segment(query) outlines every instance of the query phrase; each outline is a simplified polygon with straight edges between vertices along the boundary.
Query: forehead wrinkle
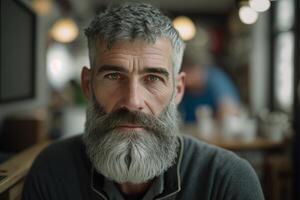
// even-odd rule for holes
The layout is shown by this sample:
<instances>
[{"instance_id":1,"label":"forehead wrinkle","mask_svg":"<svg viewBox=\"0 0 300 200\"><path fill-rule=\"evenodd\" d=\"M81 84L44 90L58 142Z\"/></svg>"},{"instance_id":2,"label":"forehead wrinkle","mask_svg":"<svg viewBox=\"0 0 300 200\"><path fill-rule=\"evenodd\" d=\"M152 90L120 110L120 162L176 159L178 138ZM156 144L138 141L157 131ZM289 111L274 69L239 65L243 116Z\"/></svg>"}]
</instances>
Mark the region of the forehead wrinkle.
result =
<instances>
[{"instance_id":1,"label":"forehead wrinkle","mask_svg":"<svg viewBox=\"0 0 300 200\"><path fill-rule=\"evenodd\" d=\"M104 58L102 57L107 58L109 58L114 57L112 58L119 57L124 57L122 58L127 59L127 56L130 56L130 54L123 53L117 52L105 52L101 53L99 57Z\"/></svg>"},{"instance_id":2,"label":"forehead wrinkle","mask_svg":"<svg viewBox=\"0 0 300 200\"><path fill-rule=\"evenodd\" d=\"M148 65L149 62L150 63L152 64L149 64L149 65L153 65L152 63L157 63L157 64L161 65L165 65L170 64L170 60L167 59L169 58L159 55L161 56L142 56L142 61L143 59L145 64L146 63Z\"/></svg>"},{"instance_id":3,"label":"forehead wrinkle","mask_svg":"<svg viewBox=\"0 0 300 200\"><path fill-rule=\"evenodd\" d=\"M129 49L129 52L128 49L120 48L120 51L116 50L111 50L100 52L99 52L101 57L101 55L107 57L118 55L119 56L125 56L123 57L129 56L142 57L146 57L146 58L150 56L159 57L165 57L159 52L165 52L161 50L158 51L150 50L143 50L137 51L139 50L133 50ZM128 52L124 52L125 51L126 51Z\"/></svg>"},{"instance_id":4,"label":"forehead wrinkle","mask_svg":"<svg viewBox=\"0 0 300 200\"><path fill-rule=\"evenodd\" d=\"M103 55L97 59L100 61L101 65L105 64L124 65L121 63L125 62L129 62L131 60L139 60L139 63L137 63L141 66L145 65L149 65L149 67L156 67L154 66L161 67L166 67L170 64L170 60L167 60L167 58L159 54L155 55L147 56L143 55L143 56L127 54L112 53L114 54L111 54ZM98 65L99 67L99 62Z\"/></svg>"},{"instance_id":5,"label":"forehead wrinkle","mask_svg":"<svg viewBox=\"0 0 300 200\"><path fill-rule=\"evenodd\" d=\"M111 61L103 60L99 63L96 64L96 68L98 69L101 68L101 67L106 65L108 66L112 65L110 66L116 66L124 68L125 66L130 64L130 60L126 59L118 58L119 59L115 59Z\"/></svg>"},{"instance_id":6,"label":"forehead wrinkle","mask_svg":"<svg viewBox=\"0 0 300 200\"><path fill-rule=\"evenodd\" d=\"M133 71L140 72L141 70L140 69L140 65L142 69L143 68L144 68L143 64L142 62L141 66L139 60L143 60L138 58L140 57L134 56L132 56L133 60L132 58L133 64L132 62L133 66L132 64L133 70Z\"/></svg>"},{"instance_id":7,"label":"forehead wrinkle","mask_svg":"<svg viewBox=\"0 0 300 200\"><path fill-rule=\"evenodd\" d=\"M140 54L143 50L146 53L156 54L156 52L164 52L166 51L161 48L161 42L167 40L163 38L162 37L161 41L159 40L155 43L154 44L148 43L144 41L140 40L135 40L131 42L129 41L121 41L117 43L114 44L111 49L108 49L105 43L101 43L100 45L99 52L101 53L105 52L118 51L129 50L136 53L136 54ZM167 48L171 50L169 51L172 52L172 46L170 42L171 41L168 41L169 43ZM164 44L162 44L163 47L167 46Z\"/></svg>"},{"instance_id":8,"label":"forehead wrinkle","mask_svg":"<svg viewBox=\"0 0 300 200\"><path fill-rule=\"evenodd\" d=\"M131 42L117 43L111 48L113 49L108 49L103 46L100 49L98 60L98 65L101 63L108 64L121 65L124 67L128 67L133 63L130 60L138 58L138 66L147 67L159 67L166 68L170 73L173 71L172 66L173 66L172 57L172 51L167 51L167 54L165 49L172 49L170 44L166 46L165 44L160 45L160 41L156 44L153 45L145 43L140 46L135 42L139 41ZM125 63L125 59L126 61L128 63Z\"/></svg>"}]
</instances>

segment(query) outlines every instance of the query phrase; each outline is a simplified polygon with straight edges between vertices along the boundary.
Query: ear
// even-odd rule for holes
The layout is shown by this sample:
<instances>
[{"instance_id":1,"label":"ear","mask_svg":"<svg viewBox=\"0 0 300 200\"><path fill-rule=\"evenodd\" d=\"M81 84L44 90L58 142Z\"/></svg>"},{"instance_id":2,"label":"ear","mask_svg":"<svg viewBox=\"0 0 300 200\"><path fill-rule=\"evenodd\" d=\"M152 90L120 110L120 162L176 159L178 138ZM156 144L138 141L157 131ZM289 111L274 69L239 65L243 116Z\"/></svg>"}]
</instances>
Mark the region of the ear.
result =
<instances>
[{"instance_id":1,"label":"ear","mask_svg":"<svg viewBox=\"0 0 300 200\"><path fill-rule=\"evenodd\" d=\"M90 69L89 69L85 66L84 66L81 73L81 87L85 97L88 99L86 100L91 100L92 95L91 86L91 73Z\"/></svg>"},{"instance_id":2,"label":"ear","mask_svg":"<svg viewBox=\"0 0 300 200\"><path fill-rule=\"evenodd\" d=\"M185 88L185 76L186 76L185 72L181 72L177 75L176 79L177 79L176 85L175 89L176 87L176 94L175 99L177 106L180 103L184 94Z\"/></svg>"}]
</instances>

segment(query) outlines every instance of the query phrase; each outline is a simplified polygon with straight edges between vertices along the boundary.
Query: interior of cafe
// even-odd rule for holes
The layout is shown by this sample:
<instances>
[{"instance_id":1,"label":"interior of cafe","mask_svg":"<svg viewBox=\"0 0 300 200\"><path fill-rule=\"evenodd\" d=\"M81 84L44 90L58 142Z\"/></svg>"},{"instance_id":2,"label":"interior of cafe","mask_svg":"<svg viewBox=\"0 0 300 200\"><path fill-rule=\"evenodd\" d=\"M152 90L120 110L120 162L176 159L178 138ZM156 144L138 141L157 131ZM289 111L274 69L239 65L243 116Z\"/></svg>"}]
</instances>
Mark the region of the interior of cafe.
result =
<instances>
[{"instance_id":1,"label":"interior of cafe","mask_svg":"<svg viewBox=\"0 0 300 200\"><path fill-rule=\"evenodd\" d=\"M211 144L232 151L249 162L259 178L266 200L300 199L300 52L299 48L300 40L300 0L186 0L182 1L162 0L146 0L161 9L172 21L174 26L186 44L186 48L181 69L186 73L186 89L182 102L178 105L181 132ZM7 200L20 199L25 178L36 156L47 146L54 142L83 133L84 129L87 102L81 90L80 75L83 66L90 66L84 29L89 23L93 16L118 1L100 0L1 0L0 115L0 199Z\"/></svg>"}]
</instances>

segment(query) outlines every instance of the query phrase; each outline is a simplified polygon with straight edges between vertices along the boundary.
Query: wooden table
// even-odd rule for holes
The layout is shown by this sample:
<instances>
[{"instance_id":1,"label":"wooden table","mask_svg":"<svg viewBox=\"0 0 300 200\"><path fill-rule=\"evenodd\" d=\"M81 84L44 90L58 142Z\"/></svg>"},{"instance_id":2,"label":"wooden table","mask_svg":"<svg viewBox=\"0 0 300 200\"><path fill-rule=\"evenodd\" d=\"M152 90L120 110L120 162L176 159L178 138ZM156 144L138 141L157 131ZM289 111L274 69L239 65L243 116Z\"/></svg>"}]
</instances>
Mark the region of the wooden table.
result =
<instances>
[{"instance_id":1,"label":"wooden table","mask_svg":"<svg viewBox=\"0 0 300 200\"><path fill-rule=\"evenodd\" d=\"M213 144L220 147L234 151L256 150L268 150L277 149L285 146L286 142L287 141L274 141L260 137L257 137L250 141L236 140L225 140L220 137L207 138L200 136L195 136L199 139L208 143Z\"/></svg>"},{"instance_id":2,"label":"wooden table","mask_svg":"<svg viewBox=\"0 0 300 200\"><path fill-rule=\"evenodd\" d=\"M245 141L237 138L238 139L226 139L220 136L222 135L216 133L214 134L210 137L205 136L200 134L194 126L190 126L188 127L183 128L183 132L188 133L186 134L191 135L201 140L202 141L227 149L234 151L245 151L250 150L248 151L257 150L272 150L284 147L288 144L290 140L286 139L282 141L275 141L258 136L253 139L253 140L249 141Z\"/></svg>"},{"instance_id":3,"label":"wooden table","mask_svg":"<svg viewBox=\"0 0 300 200\"><path fill-rule=\"evenodd\" d=\"M0 166L0 175L5 177L4 179L0 180L0 199L3 200L12 200L21 199L21 196L23 185L24 180L32 164L32 163L41 150L51 143L50 141L45 141L40 143L39 143L23 151L2 164Z\"/></svg>"}]
</instances>

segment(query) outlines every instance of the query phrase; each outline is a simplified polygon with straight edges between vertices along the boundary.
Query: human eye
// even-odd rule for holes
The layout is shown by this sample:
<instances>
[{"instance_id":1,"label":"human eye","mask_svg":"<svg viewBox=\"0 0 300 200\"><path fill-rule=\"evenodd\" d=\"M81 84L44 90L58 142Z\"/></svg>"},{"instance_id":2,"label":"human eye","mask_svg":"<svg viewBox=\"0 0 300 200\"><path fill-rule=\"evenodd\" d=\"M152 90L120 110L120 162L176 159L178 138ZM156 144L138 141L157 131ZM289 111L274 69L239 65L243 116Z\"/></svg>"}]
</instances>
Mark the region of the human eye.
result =
<instances>
[{"instance_id":1,"label":"human eye","mask_svg":"<svg viewBox=\"0 0 300 200\"><path fill-rule=\"evenodd\" d=\"M160 77L156 75L150 74L152 75L148 75L145 77L145 81L148 83L152 83L160 81L164 82L162 81L164 80Z\"/></svg>"},{"instance_id":2,"label":"human eye","mask_svg":"<svg viewBox=\"0 0 300 200\"><path fill-rule=\"evenodd\" d=\"M104 78L110 80L118 80L122 79L122 75L121 74L117 72L112 72L114 73L111 73L104 75Z\"/></svg>"}]
</instances>

